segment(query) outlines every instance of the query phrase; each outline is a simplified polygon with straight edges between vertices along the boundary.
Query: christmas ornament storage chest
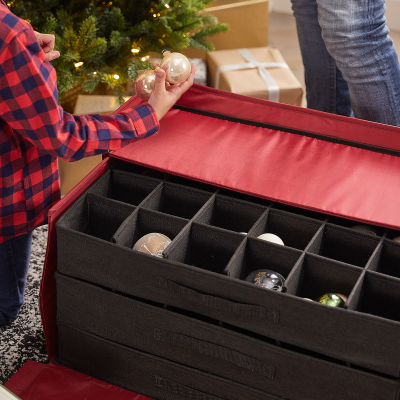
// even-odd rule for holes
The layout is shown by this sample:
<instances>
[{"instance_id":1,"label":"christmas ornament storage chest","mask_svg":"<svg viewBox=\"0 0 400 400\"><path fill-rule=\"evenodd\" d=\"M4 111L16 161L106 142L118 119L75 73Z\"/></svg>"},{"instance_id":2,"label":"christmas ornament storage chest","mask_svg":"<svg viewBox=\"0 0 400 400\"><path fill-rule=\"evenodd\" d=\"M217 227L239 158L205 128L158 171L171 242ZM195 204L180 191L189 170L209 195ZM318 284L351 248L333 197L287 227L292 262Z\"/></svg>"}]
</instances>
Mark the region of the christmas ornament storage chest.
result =
<instances>
[{"instance_id":1,"label":"christmas ornament storage chest","mask_svg":"<svg viewBox=\"0 0 400 400\"><path fill-rule=\"evenodd\" d=\"M49 226L49 239L41 293L42 316L49 356L53 362L117 386L158 399L214 399L377 400L400 399L400 244L392 239L400 235L400 215L398 208L400 165L400 129L236 95L195 85L163 119L159 134L112 153L51 211ZM172 239L162 259L131 250L136 240L150 232L161 232ZM250 272L266 267L285 276L284 292L263 289L243 280ZM328 292L340 293L348 297L344 310L308 301ZM263 241L256 237L267 231L281 236L285 246ZM376 235L353 230L353 226L360 223L375 227ZM128 104L138 104L142 100L133 97Z\"/></svg>"}]
</instances>

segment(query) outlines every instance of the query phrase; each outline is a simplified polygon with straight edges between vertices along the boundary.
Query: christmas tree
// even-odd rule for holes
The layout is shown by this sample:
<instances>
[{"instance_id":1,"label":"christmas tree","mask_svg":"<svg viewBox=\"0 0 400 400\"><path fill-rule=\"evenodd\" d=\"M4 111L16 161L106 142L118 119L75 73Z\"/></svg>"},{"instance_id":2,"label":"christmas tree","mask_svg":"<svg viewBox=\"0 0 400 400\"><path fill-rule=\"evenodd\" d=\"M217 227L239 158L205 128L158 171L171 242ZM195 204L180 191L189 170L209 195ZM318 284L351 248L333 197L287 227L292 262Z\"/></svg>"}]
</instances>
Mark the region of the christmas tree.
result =
<instances>
[{"instance_id":1,"label":"christmas tree","mask_svg":"<svg viewBox=\"0 0 400 400\"><path fill-rule=\"evenodd\" d=\"M43 0L36 2L21 0L12 0L6 3L13 13L29 22L36 31L44 33L53 33L56 37L55 49L61 52L61 57L51 62L57 73L57 81L60 98L75 85L82 84L83 91L92 92L100 83L108 85L122 103L126 84L129 77L133 79L139 70L149 67L148 60L153 52L160 55L163 50L184 52L184 49L190 46L206 51L214 50L209 36L228 30L227 24L219 24L215 17L200 12L214 0L166 0L162 1L138 0L111 0L107 1L95 0Z\"/></svg>"}]
</instances>

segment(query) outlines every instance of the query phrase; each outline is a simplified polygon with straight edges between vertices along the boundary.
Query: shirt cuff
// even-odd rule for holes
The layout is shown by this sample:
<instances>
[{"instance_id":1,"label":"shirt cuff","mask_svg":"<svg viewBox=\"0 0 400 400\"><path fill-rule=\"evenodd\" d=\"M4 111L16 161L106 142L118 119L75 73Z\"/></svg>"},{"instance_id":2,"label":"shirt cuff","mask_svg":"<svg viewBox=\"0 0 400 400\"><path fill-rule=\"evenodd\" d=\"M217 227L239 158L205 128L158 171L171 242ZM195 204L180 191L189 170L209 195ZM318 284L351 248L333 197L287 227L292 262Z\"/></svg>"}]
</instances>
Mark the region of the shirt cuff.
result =
<instances>
[{"instance_id":1,"label":"shirt cuff","mask_svg":"<svg viewBox=\"0 0 400 400\"><path fill-rule=\"evenodd\" d=\"M125 113L125 116L131 120L135 130L137 138L140 139L148 137L152 135L158 131L160 127L159 121L155 112L152 106L148 104L143 105L139 106L134 109L129 111Z\"/></svg>"}]
</instances>

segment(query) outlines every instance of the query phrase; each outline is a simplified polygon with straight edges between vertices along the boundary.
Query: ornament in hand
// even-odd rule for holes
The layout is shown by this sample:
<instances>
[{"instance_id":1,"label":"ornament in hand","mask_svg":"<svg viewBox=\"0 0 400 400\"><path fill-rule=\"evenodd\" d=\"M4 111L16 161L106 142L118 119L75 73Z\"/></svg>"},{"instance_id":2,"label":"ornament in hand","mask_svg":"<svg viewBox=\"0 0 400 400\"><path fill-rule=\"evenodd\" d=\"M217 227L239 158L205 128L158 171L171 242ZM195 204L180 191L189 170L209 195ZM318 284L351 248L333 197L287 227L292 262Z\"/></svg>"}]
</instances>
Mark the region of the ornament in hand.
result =
<instances>
[{"instance_id":1,"label":"ornament in hand","mask_svg":"<svg viewBox=\"0 0 400 400\"><path fill-rule=\"evenodd\" d=\"M191 70L191 65L189 59L181 53L165 51L163 53L163 59L159 67L157 67L153 70L149 69L143 70L139 72L135 80L135 90L137 95L146 101L148 100L154 89L156 73L157 69L161 68L165 70L166 76L166 81L171 84L179 84L185 81L189 77Z\"/></svg>"}]
</instances>

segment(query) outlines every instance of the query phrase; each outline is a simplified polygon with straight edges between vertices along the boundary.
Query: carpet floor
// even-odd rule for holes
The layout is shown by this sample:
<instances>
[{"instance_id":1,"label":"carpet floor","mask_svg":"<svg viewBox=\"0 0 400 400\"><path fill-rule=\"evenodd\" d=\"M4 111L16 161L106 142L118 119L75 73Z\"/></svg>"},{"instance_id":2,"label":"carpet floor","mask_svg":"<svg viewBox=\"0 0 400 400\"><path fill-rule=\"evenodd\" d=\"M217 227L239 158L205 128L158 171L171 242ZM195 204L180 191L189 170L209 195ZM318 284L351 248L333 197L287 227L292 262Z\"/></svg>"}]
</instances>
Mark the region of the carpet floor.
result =
<instances>
[{"instance_id":1,"label":"carpet floor","mask_svg":"<svg viewBox=\"0 0 400 400\"><path fill-rule=\"evenodd\" d=\"M38 228L33 232L32 253L25 295L25 301L18 318L11 322L0 328L0 384L4 384L27 360L42 362L48 362L38 302L39 290L45 256L47 240L47 225Z\"/></svg>"}]
</instances>

